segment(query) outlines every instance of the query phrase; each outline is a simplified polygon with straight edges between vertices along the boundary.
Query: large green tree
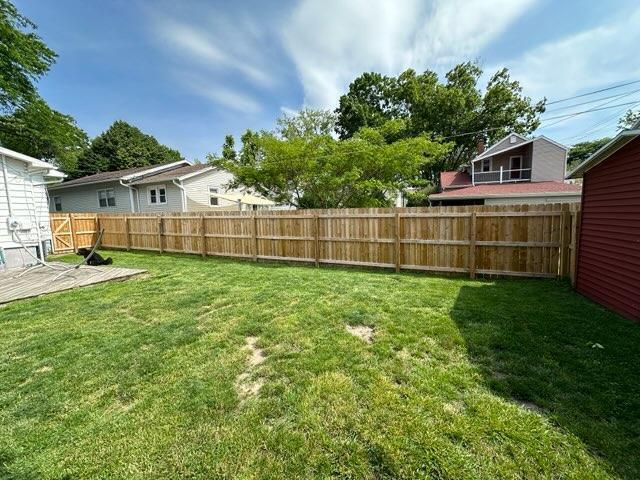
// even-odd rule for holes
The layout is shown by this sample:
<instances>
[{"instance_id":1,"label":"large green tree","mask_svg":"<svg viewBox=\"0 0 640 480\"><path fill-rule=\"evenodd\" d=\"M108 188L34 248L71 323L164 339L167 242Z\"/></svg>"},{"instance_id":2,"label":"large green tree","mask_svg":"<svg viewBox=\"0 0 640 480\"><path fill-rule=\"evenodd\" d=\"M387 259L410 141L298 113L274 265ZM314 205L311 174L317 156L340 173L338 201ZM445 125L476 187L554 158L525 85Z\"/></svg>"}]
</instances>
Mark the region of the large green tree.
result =
<instances>
[{"instance_id":1,"label":"large green tree","mask_svg":"<svg viewBox=\"0 0 640 480\"><path fill-rule=\"evenodd\" d=\"M0 116L0 142L3 146L28 155L48 161L56 165L69 175L73 175L77 168L78 158L88 146L89 141L86 133L76 125L75 121L72 117L51 109L44 100L38 99L25 105L9 115Z\"/></svg>"},{"instance_id":2,"label":"large green tree","mask_svg":"<svg viewBox=\"0 0 640 480\"><path fill-rule=\"evenodd\" d=\"M576 168L577 166L610 141L611 137L605 137L599 139L577 143L571 146L568 153L567 160L567 171L569 172Z\"/></svg>"},{"instance_id":3,"label":"large green tree","mask_svg":"<svg viewBox=\"0 0 640 480\"><path fill-rule=\"evenodd\" d=\"M107 171L112 171L134 167L161 164L181 160L182 156L178 151L161 144L152 136L144 133L136 127L122 120L117 120L107 130L92 140L90 146L78 159L77 175L85 175Z\"/></svg>"},{"instance_id":4,"label":"large green tree","mask_svg":"<svg viewBox=\"0 0 640 480\"><path fill-rule=\"evenodd\" d=\"M545 99L535 102L523 95L520 84L510 78L507 69L501 69L491 76L483 91L478 85L483 70L475 63L468 62L456 66L446 74L444 83L440 81L436 73L429 71L419 74L410 69L395 77L385 76L375 73L365 73L352 82L347 93L340 98L339 106L336 110L338 135L343 139L352 138L362 127L378 127L392 119L404 119L406 128L398 135L405 138L426 134L434 138L450 139L456 145L441 164L434 164L431 177L445 169L453 169L470 159L474 154L478 138L491 142L511 132L527 134L535 130L539 124L539 114L544 112Z\"/></svg>"},{"instance_id":5,"label":"large green tree","mask_svg":"<svg viewBox=\"0 0 640 480\"><path fill-rule=\"evenodd\" d=\"M393 137L405 126L403 122L392 121L375 128L364 127L349 139L341 141L331 136L325 127L331 116L317 111L312 122L306 112L280 123L277 132L256 132L248 131L243 135L241 149L236 151L232 136L226 138L222 157L211 156L210 162L233 173L235 178L231 186L247 188L280 203L290 204L299 208L335 208L388 206L398 192L415 183L425 165L448 153L449 146L431 140L424 135L393 141Z\"/></svg>"},{"instance_id":6,"label":"large green tree","mask_svg":"<svg viewBox=\"0 0 640 480\"><path fill-rule=\"evenodd\" d=\"M7 0L0 0L0 110L7 112L31 102L37 98L37 92L34 83L48 71L55 60L56 55L34 32L36 25L31 21L19 13L13 4Z\"/></svg>"}]
</instances>

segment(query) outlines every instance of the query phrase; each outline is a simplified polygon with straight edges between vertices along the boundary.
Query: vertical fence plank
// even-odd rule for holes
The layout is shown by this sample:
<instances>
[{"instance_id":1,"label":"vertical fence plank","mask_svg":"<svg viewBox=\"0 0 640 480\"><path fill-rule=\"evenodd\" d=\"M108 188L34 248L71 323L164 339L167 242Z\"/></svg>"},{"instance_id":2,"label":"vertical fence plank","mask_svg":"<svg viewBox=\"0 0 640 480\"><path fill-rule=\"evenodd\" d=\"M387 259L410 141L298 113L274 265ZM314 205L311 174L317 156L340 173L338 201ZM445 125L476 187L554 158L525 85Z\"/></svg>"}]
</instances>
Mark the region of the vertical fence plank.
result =
<instances>
[{"instance_id":1,"label":"vertical fence plank","mask_svg":"<svg viewBox=\"0 0 640 480\"><path fill-rule=\"evenodd\" d=\"M314 250L315 266L319 268L319 259L320 255L319 244L319 217L316 213L313 218L314 218Z\"/></svg>"},{"instance_id":2,"label":"vertical fence plank","mask_svg":"<svg viewBox=\"0 0 640 480\"><path fill-rule=\"evenodd\" d=\"M67 215L68 217L69 226L71 235L70 234L71 243L71 247L74 252L75 252L77 243L77 237L76 230L73 220L73 213L72 215L71 213Z\"/></svg>"},{"instance_id":3,"label":"vertical fence plank","mask_svg":"<svg viewBox=\"0 0 640 480\"><path fill-rule=\"evenodd\" d=\"M163 217L159 215L158 220L158 235L158 246L160 253L163 253Z\"/></svg>"},{"instance_id":4,"label":"vertical fence plank","mask_svg":"<svg viewBox=\"0 0 640 480\"><path fill-rule=\"evenodd\" d=\"M204 215L202 215L201 218L200 226L201 232L201 254L203 258L206 257L207 253L207 247L206 226L206 219Z\"/></svg>"},{"instance_id":5,"label":"vertical fence plank","mask_svg":"<svg viewBox=\"0 0 640 480\"><path fill-rule=\"evenodd\" d=\"M257 217L255 213L256 212L252 213L252 233L253 255L253 260L256 261L258 260L258 249L257 226Z\"/></svg>"},{"instance_id":6,"label":"vertical fence plank","mask_svg":"<svg viewBox=\"0 0 640 480\"><path fill-rule=\"evenodd\" d=\"M124 225L126 241L126 250L130 252L131 247L130 234L129 219L125 215L124 220Z\"/></svg>"},{"instance_id":7,"label":"vertical fence plank","mask_svg":"<svg viewBox=\"0 0 640 480\"><path fill-rule=\"evenodd\" d=\"M476 274L476 221L476 213L475 211L470 214L469 235L469 264L468 266L470 278L475 278Z\"/></svg>"},{"instance_id":8,"label":"vertical fence plank","mask_svg":"<svg viewBox=\"0 0 640 480\"><path fill-rule=\"evenodd\" d=\"M395 259L395 269L396 273L400 273L401 263L401 221L400 214L396 212L395 217L395 251L394 255Z\"/></svg>"}]
</instances>

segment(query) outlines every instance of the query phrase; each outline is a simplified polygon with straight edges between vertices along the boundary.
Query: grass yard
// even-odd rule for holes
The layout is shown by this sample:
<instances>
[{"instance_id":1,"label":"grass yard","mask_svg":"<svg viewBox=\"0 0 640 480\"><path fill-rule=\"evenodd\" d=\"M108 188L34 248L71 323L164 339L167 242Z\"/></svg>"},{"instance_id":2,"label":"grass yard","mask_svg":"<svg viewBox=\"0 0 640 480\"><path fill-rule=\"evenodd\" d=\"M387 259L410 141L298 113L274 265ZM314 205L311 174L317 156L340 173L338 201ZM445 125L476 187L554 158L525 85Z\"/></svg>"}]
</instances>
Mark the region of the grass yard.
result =
<instances>
[{"instance_id":1,"label":"grass yard","mask_svg":"<svg viewBox=\"0 0 640 480\"><path fill-rule=\"evenodd\" d=\"M117 265L149 269L147 276L18 302L0 308L0 478L8 478L322 478L640 478L640 328L574 293L565 282L538 280L476 281L350 269L300 267L173 255L109 252ZM352 333L372 334L372 343Z\"/></svg>"}]
</instances>

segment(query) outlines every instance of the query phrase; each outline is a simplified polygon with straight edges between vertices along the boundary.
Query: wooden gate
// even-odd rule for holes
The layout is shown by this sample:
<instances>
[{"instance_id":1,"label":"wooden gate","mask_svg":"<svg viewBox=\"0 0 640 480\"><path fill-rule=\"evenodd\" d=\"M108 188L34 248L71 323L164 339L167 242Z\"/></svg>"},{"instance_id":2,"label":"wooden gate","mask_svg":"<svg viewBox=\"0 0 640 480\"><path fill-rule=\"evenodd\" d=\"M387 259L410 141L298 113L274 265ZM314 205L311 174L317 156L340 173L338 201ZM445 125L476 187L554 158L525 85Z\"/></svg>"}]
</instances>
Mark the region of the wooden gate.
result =
<instances>
[{"instance_id":1,"label":"wooden gate","mask_svg":"<svg viewBox=\"0 0 640 480\"><path fill-rule=\"evenodd\" d=\"M50 216L53 245L53 252L58 253L72 252L82 247L91 247L96 239L96 235L98 231L98 218L96 214L69 214L51 213Z\"/></svg>"}]
</instances>

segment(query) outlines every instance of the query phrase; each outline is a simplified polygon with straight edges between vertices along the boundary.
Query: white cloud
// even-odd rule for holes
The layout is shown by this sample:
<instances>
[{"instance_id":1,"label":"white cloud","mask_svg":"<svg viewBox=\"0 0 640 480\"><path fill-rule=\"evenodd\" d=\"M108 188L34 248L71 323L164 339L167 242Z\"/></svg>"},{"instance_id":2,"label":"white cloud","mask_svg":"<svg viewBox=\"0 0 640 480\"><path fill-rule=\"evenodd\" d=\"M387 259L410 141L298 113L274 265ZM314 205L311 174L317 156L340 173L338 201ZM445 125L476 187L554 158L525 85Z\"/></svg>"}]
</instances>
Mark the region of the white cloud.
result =
<instances>
[{"instance_id":1,"label":"white cloud","mask_svg":"<svg viewBox=\"0 0 640 480\"><path fill-rule=\"evenodd\" d=\"M316 107L333 107L352 79L364 71L376 71L393 75L410 66L419 70L427 68L446 67L477 54L531 6L535 0L498 0L490 2L483 0L434 0L430 2L419 0L354 0L347 2L340 0L302 0L283 27L282 40L298 71L305 93L305 102Z\"/></svg>"},{"instance_id":2,"label":"white cloud","mask_svg":"<svg viewBox=\"0 0 640 480\"><path fill-rule=\"evenodd\" d=\"M598 27L572 34L558 40L534 47L517 59L503 64L510 69L513 78L520 80L526 94L535 99L546 97L550 100L559 99L640 78L640 64L637 53L640 42L640 7L624 16L607 19ZM543 132L562 141L572 141L614 133L618 118L628 107L610 109L574 117L566 120L550 122L547 127L543 124ZM556 110L546 116L566 114L598 107L606 102L584 105L558 112L557 108L598 98L588 97L549 107ZM608 101L609 106L640 99L640 92ZM638 89L637 85L605 93L599 96L622 94Z\"/></svg>"},{"instance_id":3,"label":"white cloud","mask_svg":"<svg viewBox=\"0 0 640 480\"><path fill-rule=\"evenodd\" d=\"M514 77L520 80L528 94L538 97L558 98L593 89L606 84L622 82L626 80L634 80L640 76L640 62L637 54L640 43L640 7L623 18L617 18L598 27L565 37L556 41L540 45L525 53L518 59L504 64L511 69Z\"/></svg>"},{"instance_id":4,"label":"white cloud","mask_svg":"<svg viewBox=\"0 0 640 480\"><path fill-rule=\"evenodd\" d=\"M180 76L181 82L193 93L204 98L211 100L220 105L245 113L255 113L261 110L260 104L250 96L241 92L204 79L197 76L184 74Z\"/></svg>"},{"instance_id":5,"label":"white cloud","mask_svg":"<svg viewBox=\"0 0 640 480\"><path fill-rule=\"evenodd\" d=\"M229 22L218 20L205 22L201 25L177 21L166 17L156 17L154 35L160 41L182 61L190 60L196 64L188 64L191 68L195 67L204 68L217 72L226 69L238 72L250 81L260 87L267 88L274 86L276 81L270 74L263 57L259 53L261 49L260 41L261 33L249 20L240 21L236 28L231 28Z\"/></svg>"}]
</instances>

